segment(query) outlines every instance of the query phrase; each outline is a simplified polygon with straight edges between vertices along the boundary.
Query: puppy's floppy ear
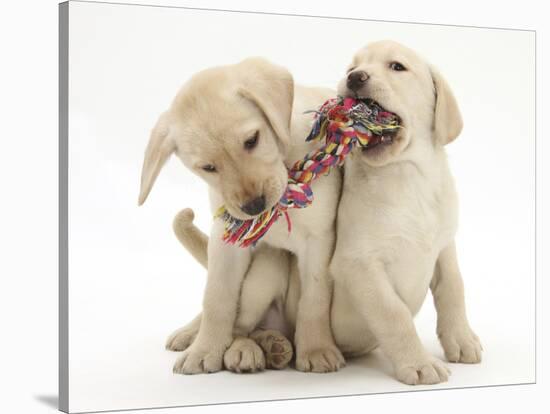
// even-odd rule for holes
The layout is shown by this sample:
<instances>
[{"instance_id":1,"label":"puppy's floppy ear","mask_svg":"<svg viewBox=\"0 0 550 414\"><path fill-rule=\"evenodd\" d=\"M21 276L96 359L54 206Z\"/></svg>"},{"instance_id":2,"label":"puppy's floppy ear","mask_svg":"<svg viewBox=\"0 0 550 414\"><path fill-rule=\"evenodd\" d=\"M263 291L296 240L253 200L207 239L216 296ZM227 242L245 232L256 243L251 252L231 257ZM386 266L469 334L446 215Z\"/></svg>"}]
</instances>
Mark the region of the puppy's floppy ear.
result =
<instances>
[{"instance_id":1,"label":"puppy's floppy ear","mask_svg":"<svg viewBox=\"0 0 550 414\"><path fill-rule=\"evenodd\" d=\"M142 170L141 179L141 184L138 205L142 205L145 201L161 169L169 157L175 151L175 144L170 135L169 113L165 112L160 117L152 131L148 145L146 149Z\"/></svg>"},{"instance_id":2,"label":"puppy's floppy ear","mask_svg":"<svg viewBox=\"0 0 550 414\"><path fill-rule=\"evenodd\" d=\"M293 78L289 71L282 67L273 64L262 58L250 58L239 63L240 69L240 76L242 76L242 87L238 90L242 96L251 101L262 111L281 142L282 146L286 149L290 142L290 129L292 110L294 95L294 85Z\"/></svg>"},{"instance_id":3,"label":"puppy's floppy ear","mask_svg":"<svg viewBox=\"0 0 550 414\"><path fill-rule=\"evenodd\" d=\"M456 100L448 84L438 71L432 67L431 72L435 90L435 96L436 100L435 104L433 129L436 140L442 145L448 144L458 137L462 130L463 124L462 117Z\"/></svg>"}]
</instances>

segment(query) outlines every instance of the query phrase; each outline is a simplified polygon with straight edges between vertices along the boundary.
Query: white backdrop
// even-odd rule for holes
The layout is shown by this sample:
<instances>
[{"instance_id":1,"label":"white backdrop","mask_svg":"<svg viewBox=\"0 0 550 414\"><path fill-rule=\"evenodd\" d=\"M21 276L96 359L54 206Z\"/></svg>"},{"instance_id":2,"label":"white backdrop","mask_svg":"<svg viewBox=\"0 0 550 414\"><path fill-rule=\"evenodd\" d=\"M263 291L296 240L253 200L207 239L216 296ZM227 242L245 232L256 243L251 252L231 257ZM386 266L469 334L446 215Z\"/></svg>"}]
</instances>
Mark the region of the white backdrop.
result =
<instances>
[{"instance_id":1,"label":"white backdrop","mask_svg":"<svg viewBox=\"0 0 550 414\"><path fill-rule=\"evenodd\" d=\"M298 83L334 87L356 50L370 41L389 38L410 46L438 66L453 88L463 112L465 127L461 137L447 148L461 199L461 223L458 239L460 261L465 281L469 318L485 347L484 362L477 366L452 366L454 374L449 382L432 388L534 382L534 184L534 33L528 32L184 10L73 2L70 6L69 236L70 246L70 371L71 411L97 410L407 390L412 389L396 382L386 361L378 354L352 363L335 375L308 375L291 371L242 376L225 373L189 377L172 375L171 368L177 355L163 350L165 336L199 312L206 273L190 258L172 235L171 222L175 213L184 206L195 209L198 224L207 231L210 220L205 186L173 158L163 170L145 206L136 207L143 152L156 117L167 107L181 84L194 72L213 65L232 63L251 55L261 55L289 68ZM435 314L429 297L416 322L425 346L442 358L435 334Z\"/></svg>"},{"instance_id":2,"label":"white backdrop","mask_svg":"<svg viewBox=\"0 0 550 414\"><path fill-rule=\"evenodd\" d=\"M57 83L57 0L29 0L24 2L5 2L0 4L0 33L4 65L0 70L0 103L2 143L0 154L0 173L2 188L2 202L0 206L0 251L0 311L2 326L0 348L2 411L10 413L55 413L57 401ZM436 0L393 0L390 6L354 0L345 4L313 0L265 2L249 0L133 0L127 1L134 2L271 11L310 14L484 26L529 28L537 30L537 88L538 140L537 155L538 223L537 345L543 351L548 344L548 305L544 298L547 291L548 258L542 250L549 233L549 221L543 212L549 209L548 163L541 162L549 156L549 146L543 138L548 135L543 111L548 107L549 85L544 74L548 69L548 28L544 3L536 0L502 3L468 0L442 5ZM526 386L456 389L440 392L413 392L354 397L186 408L154 411L165 413L279 413L283 411L335 412L365 410L372 412L391 412L460 413L483 410L514 414L530 406L534 411L549 404L549 358L540 350L537 357L537 384ZM472 317L487 349L487 326L480 327L479 313ZM144 385L144 392L150 392L166 384ZM502 361L504 368L516 358L515 352ZM502 346L491 345L491 355ZM467 218L463 210L462 233ZM468 301L472 312L473 298L469 295ZM454 156L459 141L451 147ZM428 56L439 64L437 56ZM453 381L459 375L455 367ZM473 377L480 373L474 369Z\"/></svg>"}]
</instances>

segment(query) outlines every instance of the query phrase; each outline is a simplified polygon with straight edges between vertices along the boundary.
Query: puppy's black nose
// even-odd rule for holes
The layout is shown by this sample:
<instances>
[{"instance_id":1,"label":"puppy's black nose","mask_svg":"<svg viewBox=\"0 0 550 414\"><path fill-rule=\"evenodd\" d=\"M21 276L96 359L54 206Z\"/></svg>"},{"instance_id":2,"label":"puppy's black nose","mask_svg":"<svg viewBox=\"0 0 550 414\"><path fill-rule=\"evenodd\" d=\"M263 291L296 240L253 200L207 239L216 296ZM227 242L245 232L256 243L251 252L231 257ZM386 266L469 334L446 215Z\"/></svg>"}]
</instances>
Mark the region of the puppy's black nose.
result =
<instances>
[{"instance_id":1,"label":"puppy's black nose","mask_svg":"<svg viewBox=\"0 0 550 414\"><path fill-rule=\"evenodd\" d=\"M366 83L369 78L369 75L364 71L359 71L361 70L357 71L354 71L349 74L347 80L347 86L350 90L355 92L359 90Z\"/></svg>"},{"instance_id":2,"label":"puppy's black nose","mask_svg":"<svg viewBox=\"0 0 550 414\"><path fill-rule=\"evenodd\" d=\"M265 209L266 205L265 196L261 196L256 198L248 202L241 206L241 210L247 214L252 216L256 215L260 213Z\"/></svg>"}]
</instances>

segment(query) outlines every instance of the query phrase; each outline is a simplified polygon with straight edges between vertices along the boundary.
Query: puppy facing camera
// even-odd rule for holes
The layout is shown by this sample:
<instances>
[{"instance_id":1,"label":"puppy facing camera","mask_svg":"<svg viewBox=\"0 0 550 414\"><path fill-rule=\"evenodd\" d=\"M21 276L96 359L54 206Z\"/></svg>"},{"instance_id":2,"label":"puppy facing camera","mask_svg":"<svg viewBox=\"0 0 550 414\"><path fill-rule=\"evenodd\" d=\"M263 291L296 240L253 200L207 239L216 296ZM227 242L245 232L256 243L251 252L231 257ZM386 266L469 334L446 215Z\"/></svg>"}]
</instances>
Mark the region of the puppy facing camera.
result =
<instances>
[{"instance_id":1,"label":"puppy facing camera","mask_svg":"<svg viewBox=\"0 0 550 414\"><path fill-rule=\"evenodd\" d=\"M278 308L284 321L295 321L290 330L297 348L296 368L306 371L323 372L336 370L344 364L339 352L349 358L363 355L379 347L392 363L397 379L407 384L433 384L446 381L450 372L444 363L425 350L415 330L413 317L421 307L428 289L432 290L438 315L437 333L449 362L477 363L481 361L481 344L467 322L463 288L454 242L457 225L457 197L446 159L444 145L456 139L462 128L461 114L450 88L438 71L409 49L390 40L369 44L356 54L346 76L339 84L338 93L343 97L326 101L318 112L307 142L325 139L345 171L339 206L323 197L303 212L307 214L321 208L337 219L337 226L328 226L326 234L336 241L333 256L329 252L332 242L328 243L322 262L331 255L330 276L316 265L325 278L322 292L324 319L330 310L330 322L326 319L314 329L327 345L324 357L314 353L302 359L301 315L306 311L318 316L320 308L309 308L303 298L313 286L303 260L316 261L306 253L314 240L306 236L313 230L300 226L295 235L297 244L282 252L277 227L250 255L250 267L244 279L241 294L232 298L239 305L234 329L241 334L256 336L265 328L258 317ZM196 259L211 271L220 252L235 252L235 248L220 244L219 232L213 232L210 239L192 224L193 212L185 209L176 217L174 229L179 240ZM194 373L198 359L204 364L210 355L206 344L195 345L185 339L190 335L199 338L203 322L199 316L189 325L174 333L168 343L168 349L181 350L176 344L185 343L189 347L177 364L176 372ZM240 339L235 344L245 361L255 361L258 345ZM263 273L258 263L274 263L271 256L294 254L297 260L282 260L284 267ZM232 362L225 367L238 372L253 369L248 362L245 367ZM324 184L328 191L339 191L339 181ZM307 154L302 162L321 157ZM309 224L321 218L311 214ZM220 350L214 370L220 368ZM263 297L263 306L259 308L257 296ZM227 169L218 163L220 176ZM335 281L331 289L326 282L329 278ZM293 130L305 132L307 124ZM298 145L300 136L290 134ZM361 220L357 220L357 211L362 211ZM231 341L225 338L225 349ZM333 348L332 337L339 350ZM352 156L346 160L347 150ZM202 352L195 356L196 348Z\"/></svg>"}]
</instances>

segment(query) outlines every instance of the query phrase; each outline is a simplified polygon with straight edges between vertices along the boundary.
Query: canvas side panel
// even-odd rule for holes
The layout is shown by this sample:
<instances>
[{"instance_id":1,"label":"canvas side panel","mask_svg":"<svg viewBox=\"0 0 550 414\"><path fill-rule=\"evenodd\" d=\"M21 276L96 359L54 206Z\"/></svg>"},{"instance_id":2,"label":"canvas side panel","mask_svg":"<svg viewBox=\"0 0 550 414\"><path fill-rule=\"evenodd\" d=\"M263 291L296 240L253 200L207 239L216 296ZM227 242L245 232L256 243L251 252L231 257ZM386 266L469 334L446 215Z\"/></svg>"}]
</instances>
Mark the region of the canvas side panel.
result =
<instances>
[{"instance_id":1,"label":"canvas side panel","mask_svg":"<svg viewBox=\"0 0 550 414\"><path fill-rule=\"evenodd\" d=\"M58 173L59 185L59 281L59 383L59 410L69 412L69 381L68 316L68 304L69 300L68 293L68 106L69 22L69 2L59 3L59 140L59 169Z\"/></svg>"}]
</instances>

